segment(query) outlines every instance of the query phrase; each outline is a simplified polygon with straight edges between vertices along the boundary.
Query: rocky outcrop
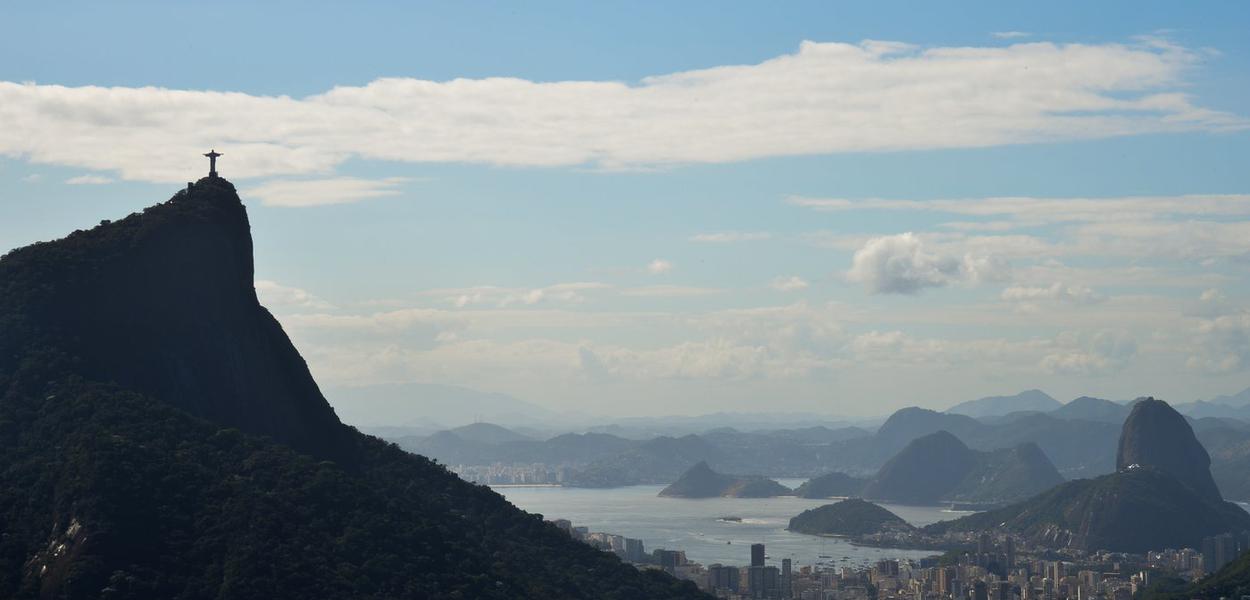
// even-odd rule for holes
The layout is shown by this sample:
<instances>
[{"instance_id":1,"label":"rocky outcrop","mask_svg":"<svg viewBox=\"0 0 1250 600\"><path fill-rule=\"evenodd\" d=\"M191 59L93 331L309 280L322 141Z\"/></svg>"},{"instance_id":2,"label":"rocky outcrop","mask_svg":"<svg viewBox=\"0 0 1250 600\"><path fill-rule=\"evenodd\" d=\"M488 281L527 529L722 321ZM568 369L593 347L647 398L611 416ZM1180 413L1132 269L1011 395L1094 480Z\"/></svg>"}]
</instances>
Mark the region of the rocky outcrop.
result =
<instances>
[{"instance_id":1,"label":"rocky outcrop","mask_svg":"<svg viewBox=\"0 0 1250 600\"><path fill-rule=\"evenodd\" d=\"M1135 466L1156 468L1171 475L1192 488L1202 496L1215 500L1223 500L1210 469L1211 460L1207 451L1198 440L1189 424L1184 417L1164 401L1148 398L1137 402L1123 425L1117 455L1117 470L1123 471Z\"/></svg>"}]
</instances>

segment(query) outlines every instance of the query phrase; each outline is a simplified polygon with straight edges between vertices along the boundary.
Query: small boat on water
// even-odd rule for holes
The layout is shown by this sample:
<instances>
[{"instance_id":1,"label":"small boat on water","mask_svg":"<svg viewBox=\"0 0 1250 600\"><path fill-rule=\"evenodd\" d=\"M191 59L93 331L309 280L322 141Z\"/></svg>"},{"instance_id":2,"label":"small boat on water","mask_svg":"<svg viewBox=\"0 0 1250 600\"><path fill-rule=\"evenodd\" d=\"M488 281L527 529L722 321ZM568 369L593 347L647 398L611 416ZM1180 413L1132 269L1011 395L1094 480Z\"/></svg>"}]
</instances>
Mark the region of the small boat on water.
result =
<instances>
[{"instance_id":1,"label":"small boat on water","mask_svg":"<svg viewBox=\"0 0 1250 600\"><path fill-rule=\"evenodd\" d=\"M739 516L723 516L718 519L719 521L741 523L743 519Z\"/></svg>"}]
</instances>

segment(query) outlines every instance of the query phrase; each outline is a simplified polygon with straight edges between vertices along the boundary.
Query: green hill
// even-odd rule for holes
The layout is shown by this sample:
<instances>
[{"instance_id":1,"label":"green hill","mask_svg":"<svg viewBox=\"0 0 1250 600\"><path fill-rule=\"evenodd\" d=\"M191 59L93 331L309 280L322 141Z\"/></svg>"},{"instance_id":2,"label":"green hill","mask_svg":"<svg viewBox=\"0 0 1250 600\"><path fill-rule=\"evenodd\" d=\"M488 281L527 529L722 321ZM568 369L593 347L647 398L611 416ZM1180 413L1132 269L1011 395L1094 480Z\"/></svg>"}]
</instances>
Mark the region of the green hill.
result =
<instances>
[{"instance_id":1,"label":"green hill","mask_svg":"<svg viewBox=\"0 0 1250 600\"><path fill-rule=\"evenodd\" d=\"M1151 549L1189 547L1199 547L1202 537L1250 528L1250 514L1234 504L1207 498L1165 472L1148 466L1097 478L1070 481L1028 500L1003 508L926 526L925 533L940 534L949 531L976 531L1004 529L1027 539L1030 543L1048 547L1070 547L1088 550L1102 549L1126 552L1141 552Z\"/></svg>"},{"instance_id":2,"label":"green hill","mask_svg":"<svg viewBox=\"0 0 1250 600\"><path fill-rule=\"evenodd\" d=\"M207 178L166 202L117 222L9 253L0 262L0 573L0 598L266 598L700 598L692 584L634 568L572 539L537 516L521 512L489 489L464 482L440 466L340 424L279 325L258 303L252 285L251 242L246 213L228 181Z\"/></svg>"},{"instance_id":3,"label":"green hill","mask_svg":"<svg viewBox=\"0 0 1250 600\"><path fill-rule=\"evenodd\" d=\"M865 498L907 504L928 505L949 501L987 503L1003 503L1018 500L1043 491L1063 481L1062 477L1036 444L1026 443L1011 449L989 452L980 452L971 449L951 433L940 431L914 440L887 462L860 492Z\"/></svg>"},{"instance_id":4,"label":"green hill","mask_svg":"<svg viewBox=\"0 0 1250 600\"><path fill-rule=\"evenodd\" d=\"M688 470L677 480L663 489L658 495L666 497L697 498L722 497L763 498L791 494L792 490L770 479L756 476L736 476L717 473L705 462L699 462Z\"/></svg>"},{"instance_id":5,"label":"green hill","mask_svg":"<svg viewBox=\"0 0 1250 600\"><path fill-rule=\"evenodd\" d=\"M895 514L875 504L859 499L848 499L840 502L806 510L790 520L787 530L814 535L831 535L854 536L866 535L888 530L910 530L914 528Z\"/></svg>"},{"instance_id":6,"label":"green hill","mask_svg":"<svg viewBox=\"0 0 1250 600\"><path fill-rule=\"evenodd\" d=\"M821 498L858 496L868 480L851 476L840 472L833 472L810 479L800 485L795 491L795 495L804 498Z\"/></svg>"}]
</instances>

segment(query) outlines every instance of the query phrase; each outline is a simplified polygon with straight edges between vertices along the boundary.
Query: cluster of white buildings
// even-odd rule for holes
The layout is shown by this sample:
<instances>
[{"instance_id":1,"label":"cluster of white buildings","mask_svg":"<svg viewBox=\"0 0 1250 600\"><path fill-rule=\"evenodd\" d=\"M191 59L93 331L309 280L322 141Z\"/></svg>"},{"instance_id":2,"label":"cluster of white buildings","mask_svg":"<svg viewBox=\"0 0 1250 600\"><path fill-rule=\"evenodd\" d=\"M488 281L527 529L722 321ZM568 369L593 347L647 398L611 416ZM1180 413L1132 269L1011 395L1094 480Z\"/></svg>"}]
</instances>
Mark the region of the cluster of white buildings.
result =
<instances>
[{"instance_id":1,"label":"cluster of white buildings","mask_svg":"<svg viewBox=\"0 0 1250 600\"><path fill-rule=\"evenodd\" d=\"M464 480L485 485L558 485L564 483L568 469L561 467L553 467L542 463L526 464L508 464L497 463L490 465L456 465L447 467Z\"/></svg>"}]
</instances>

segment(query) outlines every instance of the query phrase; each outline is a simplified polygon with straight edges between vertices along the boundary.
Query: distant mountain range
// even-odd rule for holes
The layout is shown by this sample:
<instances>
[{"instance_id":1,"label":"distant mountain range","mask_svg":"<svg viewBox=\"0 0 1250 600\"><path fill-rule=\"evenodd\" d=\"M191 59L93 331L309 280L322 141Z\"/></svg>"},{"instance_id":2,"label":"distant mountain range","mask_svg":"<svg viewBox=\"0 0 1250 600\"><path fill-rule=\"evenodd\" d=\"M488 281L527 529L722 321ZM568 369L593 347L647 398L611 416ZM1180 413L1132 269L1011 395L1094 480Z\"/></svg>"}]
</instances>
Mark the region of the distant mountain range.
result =
<instances>
[{"instance_id":1,"label":"distant mountain range","mask_svg":"<svg viewBox=\"0 0 1250 600\"><path fill-rule=\"evenodd\" d=\"M1138 552L1154 548L1198 547L1203 536L1250 529L1250 514L1238 506L1223 500L1211 479L1206 454L1184 417L1162 401L1148 399L1137 403L1123 426L1117 454L1120 469L1113 474L1067 482L1026 501L1000 509L926 526L925 532L1004 530L1042 546Z\"/></svg>"},{"instance_id":2,"label":"distant mountain range","mask_svg":"<svg viewBox=\"0 0 1250 600\"><path fill-rule=\"evenodd\" d=\"M1015 412L1029 411L1034 412L1049 412L1060 408L1062 404L1041 390L1032 389L1024 391L1012 396L994 396L964 402L956 405L947 410L948 413L965 415L977 418L983 417L1003 415Z\"/></svg>"},{"instance_id":3,"label":"distant mountain range","mask_svg":"<svg viewBox=\"0 0 1250 600\"><path fill-rule=\"evenodd\" d=\"M685 498L733 497L738 498L764 498L791 494L792 490L770 479L760 476L745 476L729 475L716 472L705 462L700 461L685 472L675 481L659 492L659 496Z\"/></svg>"},{"instance_id":4,"label":"distant mountain range","mask_svg":"<svg viewBox=\"0 0 1250 600\"><path fill-rule=\"evenodd\" d=\"M1114 471L1114 451L1119 430L1118 424L1106 422L1062 419L1048 414L1025 413L1010 421L989 423L964 415L953 414L912 407L896 411L872 437L834 443L836 460L831 469L856 474L873 473L909 443L917 438L941 431L949 432L973 449L985 451L1014 447L1027 442L1036 443L1060 472L1068 478Z\"/></svg>"},{"instance_id":5,"label":"distant mountain range","mask_svg":"<svg viewBox=\"0 0 1250 600\"><path fill-rule=\"evenodd\" d=\"M446 464L542 463L572 467L569 485L608 487L643 483L667 484L701 460L735 473L762 473L772 477L808 477L838 472L849 478L826 491L800 487L795 493L817 497L858 495L858 488L913 440L941 431L949 432L972 450L988 452L1034 442L1053 466L1066 478L1090 477L1116 471L1115 458L1122 423L1137 401L1125 404L1083 396L1048 413L1017 412L995 417L977 418L913 407L896 411L874 433L854 426L834 429L823 426L746 432L724 427L678 437L662 436L646 440L636 440L603 433L573 433L542 440L509 428L502 433L489 424L476 424L471 427L487 428L504 437L484 438L459 428L426 435L387 435L405 449L435 458ZM1213 457L1212 472L1217 484L1228 498L1250 499L1250 422L1209 417L1190 420L1193 428Z\"/></svg>"},{"instance_id":6,"label":"distant mountain range","mask_svg":"<svg viewBox=\"0 0 1250 600\"><path fill-rule=\"evenodd\" d=\"M1250 387L1232 395L1223 395L1217 396L1209 400L1210 403L1238 407L1243 407L1250 406Z\"/></svg>"}]
</instances>

